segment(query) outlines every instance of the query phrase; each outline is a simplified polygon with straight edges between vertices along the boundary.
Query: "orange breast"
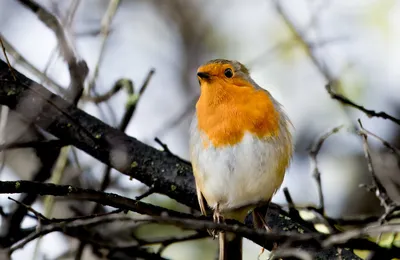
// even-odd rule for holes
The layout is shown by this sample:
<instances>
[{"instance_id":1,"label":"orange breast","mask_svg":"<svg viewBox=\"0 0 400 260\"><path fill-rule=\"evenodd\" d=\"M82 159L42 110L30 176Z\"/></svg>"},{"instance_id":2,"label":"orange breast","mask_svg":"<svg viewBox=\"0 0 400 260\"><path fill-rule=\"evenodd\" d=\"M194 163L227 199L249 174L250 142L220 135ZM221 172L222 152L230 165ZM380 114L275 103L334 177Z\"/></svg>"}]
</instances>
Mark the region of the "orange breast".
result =
<instances>
[{"instance_id":1,"label":"orange breast","mask_svg":"<svg viewBox=\"0 0 400 260\"><path fill-rule=\"evenodd\" d=\"M211 143L216 147L221 147L229 145L233 145L241 141L245 133L249 132L261 138L277 135L279 130L279 114L276 110L272 101L265 91L255 89L245 81L240 79L235 79L235 85L229 84L222 80L202 84L201 89L201 94L198 103L196 105L199 129L207 135ZM203 143L206 148L210 143Z\"/></svg>"}]
</instances>

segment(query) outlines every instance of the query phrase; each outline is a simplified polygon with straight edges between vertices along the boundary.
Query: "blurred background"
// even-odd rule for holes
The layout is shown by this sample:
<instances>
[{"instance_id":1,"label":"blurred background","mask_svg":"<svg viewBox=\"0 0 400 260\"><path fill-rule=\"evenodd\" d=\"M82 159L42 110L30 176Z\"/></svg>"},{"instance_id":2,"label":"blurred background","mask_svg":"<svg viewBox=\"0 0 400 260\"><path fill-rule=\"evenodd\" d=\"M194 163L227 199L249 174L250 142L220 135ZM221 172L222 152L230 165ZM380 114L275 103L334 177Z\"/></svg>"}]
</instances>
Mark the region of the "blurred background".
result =
<instances>
[{"instance_id":1,"label":"blurred background","mask_svg":"<svg viewBox=\"0 0 400 260\"><path fill-rule=\"evenodd\" d=\"M288 188L297 205L318 205L316 182L312 179L308 148L320 135L339 125L345 125L340 132L327 139L318 157L327 214L332 217L378 214L382 211L374 195L359 187L361 183L370 183L360 137L351 130L360 117L365 128L385 139L395 146L400 148L400 126L381 118L369 118L359 111L342 105L330 97L324 87L329 80L336 80L339 84L336 90L353 101L377 112L383 111L400 118L400 3L395 0L290 0L216 1L174 0L167 1L133 0L114 1L102 0L42 0L38 2L60 19L79 56L86 61L90 70L85 95L94 95L108 92L120 78L132 80L137 92L152 67L155 71L125 132L147 144L162 149L153 139L157 136L174 153L188 160L188 129L199 93L196 71L199 65L213 58L237 59L248 67L254 80L272 94L285 108L295 127L293 132L296 145L296 154L282 186ZM56 36L34 14L16 1L4 1L0 2L0 30L12 65L27 76L41 83L55 93L61 94L60 89L69 86L69 69L60 55ZM72 162L60 172L59 182L90 188L98 189L105 166L81 151L70 149L65 151ZM38 246L36 241L13 253L13 259L75 259L78 242L54 232L42 238ZM32 149L18 149L1 152L1 180L31 179L40 162ZM377 141L370 138L374 164L379 176L394 200L399 201L400 172L393 155ZM98 104L84 98L79 104L80 108L113 126L118 125L126 108L128 97L127 91L121 91L105 102ZM218 245L211 238L169 246L163 255L171 259L212 259ZM2 107L1 117L8 117L7 124L0 126L0 140L29 140L38 134L23 125L12 112ZM76 213L71 206L83 208L84 202L71 202L59 199L52 203L42 198L32 205L35 209L55 217L68 217ZM112 170L112 183L106 190L134 198L147 190L142 184ZM153 194L143 200L170 208L186 210L182 205L161 195ZM148 236L177 231L167 227L148 227L142 230L127 230ZM259 247L245 240L244 248L246 259L257 259ZM121 227L112 227L103 231L119 239L129 239L129 234L120 233ZM6 212L15 206L5 195L0 197L0 204ZM280 190L272 201L283 205L287 204ZM97 259L87 246L81 259ZM31 226L36 223L33 219L25 219L22 226Z\"/></svg>"}]
</instances>

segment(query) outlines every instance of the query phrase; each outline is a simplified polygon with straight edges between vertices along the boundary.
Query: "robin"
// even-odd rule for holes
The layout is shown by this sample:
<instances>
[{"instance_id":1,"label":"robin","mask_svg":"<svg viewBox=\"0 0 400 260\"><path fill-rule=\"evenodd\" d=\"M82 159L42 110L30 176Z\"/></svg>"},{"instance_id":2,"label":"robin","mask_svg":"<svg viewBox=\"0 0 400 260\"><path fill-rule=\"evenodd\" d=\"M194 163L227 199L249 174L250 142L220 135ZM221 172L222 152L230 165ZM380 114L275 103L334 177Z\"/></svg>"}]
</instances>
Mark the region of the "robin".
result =
<instances>
[{"instance_id":1,"label":"robin","mask_svg":"<svg viewBox=\"0 0 400 260\"><path fill-rule=\"evenodd\" d=\"M280 105L271 95L268 91L262 88L250 77L248 69L240 62L221 59L217 59L207 62L198 68L197 75L200 84L201 92L190 128L190 153L196 185L198 200L202 214L206 216L206 209L205 200L214 211L214 221L218 222L224 219L234 219L243 223L248 213L263 203L268 204L270 200L282 183L293 152L292 138L289 129L290 121ZM229 234L219 233L220 251L219 259L242 259L242 238ZM267 227L263 217L258 214L258 219L254 219L254 223L261 223ZM235 241L233 250L229 249L229 243ZM253 218L257 217L253 210Z\"/></svg>"}]
</instances>

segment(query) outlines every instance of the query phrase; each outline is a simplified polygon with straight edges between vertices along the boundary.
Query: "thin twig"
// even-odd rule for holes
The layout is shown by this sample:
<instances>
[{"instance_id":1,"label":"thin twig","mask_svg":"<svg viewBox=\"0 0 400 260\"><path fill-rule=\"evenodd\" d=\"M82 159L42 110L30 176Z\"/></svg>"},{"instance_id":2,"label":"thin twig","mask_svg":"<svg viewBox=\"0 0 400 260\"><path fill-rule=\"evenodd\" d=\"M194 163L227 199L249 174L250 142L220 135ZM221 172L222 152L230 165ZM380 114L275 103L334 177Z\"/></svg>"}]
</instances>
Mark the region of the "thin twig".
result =
<instances>
[{"instance_id":1,"label":"thin twig","mask_svg":"<svg viewBox=\"0 0 400 260\"><path fill-rule=\"evenodd\" d=\"M368 169L371 175L373 183L373 187L372 188L374 191L376 196L379 200L382 206L384 207L386 216L388 215L393 212L393 208L396 207L396 203L389 197L385 188L376 175L372 160L368 143L368 136L366 132L364 132L364 129L362 123L360 119L358 119L358 122L361 129L357 132L362 138L363 142L363 146L365 157L367 161L367 163ZM383 219L384 221L386 217Z\"/></svg>"},{"instance_id":2,"label":"thin twig","mask_svg":"<svg viewBox=\"0 0 400 260\"><path fill-rule=\"evenodd\" d=\"M26 244L35 239L39 237L50 233L56 231L61 231L67 228L74 228L86 226L90 226L110 223L116 221L122 221L120 222L126 221L131 219L127 217L106 217L101 217L82 220L77 220L67 223L62 222L58 223L50 224L43 227L42 229L31 234L21 241L13 245L10 249L10 253L12 253L16 250L23 248Z\"/></svg>"},{"instance_id":3,"label":"thin twig","mask_svg":"<svg viewBox=\"0 0 400 260\"><path fill-rule=\"evenodd\" d=\"M325 210L324 197L322 188L321 175L321 174L318 167L317 158L319 152L324 142L332 135L338 132L343 126L339 126L334 128L328 132L324 134L319 138L317 140L312 146L309 152L310 162L313 168L312 173L313 178L315 179L317 184L318 190L319 203L319 207L318 209L321 214L324 214Z\"/></svg>"},{"instance_id":4,"label":"thin twig","mask_svg":"<svg viewBox=\"0 0 400 260\"><path fill-rule=\"evenodd\" d=\"M61 148L60 153L53 167L51 175L50 182L56 184L60 184L65 172L66 166L67 168L68 158L69 152L72 146L68 146ZM53 210L55 201L53 196L46 196L44 199L45 216L50 217L51 217Z\"/></svg>"},{"instance_id":5,"label":"thin twig","mask_svg":"<svg viewBox=\"0 0 400 260\"><path fill-rule=\"evenodd\" d=\"M85 216L81 216L68 218L49 218L45 216L30 206L21 202L10 197L7 198L9 199L20 205L24 207L29 211L33 213L36 217L36 219L40 219L44 221L46 223L44 224L66 222L66 223L78 220L92 219L98 217L102 217L120 213L124 211L123 209L117 209L106 213L98 214L94 214Z\"/></svg>"},{"instance_id":6,"label":"thin twig","mask_svg":"<svg viewBox=\"0 0 400 260\"><path fill-rule=\"evenodd\" d=\"M70 74L70 88L69 99L76 105L82 94L84 87L84 81L88 73L88 66L84 60L78 60L77 56L74 49L63 28L58 18L56 17L39 4L32 0L17 0L26 7L33 11L44 24L55 33L59 43L61 52L66 62L67 62Z\"/></svg>"},{"instance_id":7,"label":"thin twig","mask_svg":"<svg viewBox=\"0 0 400 260\"><path fill-rule=\"evenodd\" d=\"M285 24L294 36L294 37L302 46L305 51L308 55L315 66L320 72L328 82L333 81L333 77L328 69L328 68L324 62L317 58L316 49L312 47L310 43L306 40L304 30L299 29L295 24L295 23L285 11L281 4L281 0L274 0L274 4L276 9L278 13L282 18Z\"/></svg>"},{"instance_id":8,"label":"thin twig","mask_svg":"<svg viewBox=\"0 0 400 260\"><path fill-rule=\"evenodd\" d=\"M132 93L129 93L128 100L126 106L126 110L124 115L119 126L120 131L125 131L131 119L134 115L138 104L149 84L149 83L155 72L155 70L151 69L148 73L137 95L132 91Z\"/></svg>"},{"instance_id":9,"label":"thin twig","mask_svg":"<svg viewBox=\"0 0 400 260\"><path fill-rule=\"evenodd\" d=\"M139 91L139 96L143 95L145 91L146 90L149 83L155 72L155 70L153 67L148 73Z\"/></svg>"},{"instance_id":10,"label":"thin twig","mask_svg":"<svg viewBox=\"0 0 400 260\"><path fill-rule=\"evenodd\" d=\"M291 195L287 187L283 188L284 195L286 200L288 204L289 214L293 214L298 216L299 218L300 216L298 210L296 209Z\"/></svg>"},{"instance_id":11,"label":"thin twig","mask_svg":"<svg viewBox=\"0 0 400 260\"><path fill-rule=\"evenodd\" d=\"M65 94L65 89L59 84L52 79L47 76L45 72L42 72L38 69L30 62L16 50L12 44L8 42L6 38L3 38L3 43L7 50L10 55L13 56L14 60L15 60L14 64L19 63L28 70L32 73L36 75L42 82L47 83L51 87L52 87L57 91L62 94Z\"/></svg>"},{"instance_id":12,"label":"thin twig","mask_svg":"<svg viewBox=\"0 0 400 260\"><path fill-rule=\"evenodd\" d=\"M127 80L123 79L118 81L116 85L120 85L125 88L128 92L128 99L125 112L122 118L118 128L120 131L125 132L126 129L134 114L136 110L137 105L145 90L151 78L154 73L153 69L149 71L149 72L146 78L138 95L135 94L132 80ZM108 186L110 182L111 167L107 166L104 171L103 176L104 176L101 185L100 189L105 190ZM97 210L97 206L95 209Z\"/></svg>"},{"instance_id":13,"label":"thin twig","mask_svg":"<svg viewBox=\"0 0 400 260\"><path fill-rule=\"evenodd\" d=\"M302 226L306 226L308 227L310 226L310 222L315 222L313 221L307 221L302 218L299 211L299 207L295 207L295 205L287 187L286 186L283 190L285 198L288 204L289 211L289 215L293 218L295 218ZM335 229L324 215L321 213L319 208L311 207L306 207L307 210L313 211L316 216L318 223L321 223L325 225L329 230L331 234L335 232ZM313 227L312 225L312 230L316 230L314 225Z\"/></svg>"},{"instance_id":14,"label":"thin twig","mask_svg":"<svg viewBox=\"0 0 400 260\"><path fill-rule=\"evenodd\" d=\"M341 102L342 104L351 106L363 112L370 117L378 117L389 120L399 125L400 125L400 119L394 117L384 112L378 112L368 109L353 102L347 98L340 94L335 93L330 86L336 81L334 77L326 65L323 60L318 59L315 48L307 41L304 34L304 30L299 29L295 24L295 22L290 17L283 9L279 0L275 0L274 2L276 10L282 16L283 20L289 29L295 36L295 37L304 48L314 65L329 83L326 87L327 91L332 98L337 100Z\"/></svg>"},{"instance_id":15,"label":"thin twig","mask_svg":"<svg viewBox=\"0 0 400 260\"><path fill-rule=\"evenodd\" d=\"M7 55L5 46L3 42L1 34L0 35L0 43L2 47L3 53L5 57L7 64L12 75L14 79L15 82L17 80L16 75L12 67L8 58L8 55Z\"/></svg>"},{"instance_id":16,"label":"thin twig","mask_svg":"<svg viewBox=\"0 0 400 260\"><path fill-rule=\"evenodd\" d=\"M135 196L135 200L139 200L138 201L142 200L142 199L147 197L155 192L155 191L154 187L149 187L151 188L148 188L145 192L140 195L136 197Z\"/></svg>"},{"instance_id":17,"label":"thin twig","mask_svg":"<svg viewBox=\"0 0 400 260\"><path fill-rule=\"evenodd\" d=\"M332 88L331 84L327 84L326 87L327 92L328 92L331 97L332 98L337 100L343 104L350 106L359 110L363 112L369 117L377 117L390 120L396 124L400 125L400 119L394 117L384 112L377 112L373 110L368 109L362 106L355 103L349 99L344 96L333 91Z\"/></svg>"},{"instance_id":18,"label":"thin twig","mask_svg":"<svg viewBox=\"0 0 400 260\"><path fill-rule=\"evenodd\" d=\"M120 131L125 132L126 129L136 110L137 105L145 90L146 90L150 80L154 73L154 69L151 69L146 77L144 82L137 96L134 92L133 82L130 80L120 79L113 88L125 88L128 92L128 99L126 109L118 128ZM103 175L103 179L100 186L100 190L103 191L108 187L110 183L111 168L109 165L105 167ZM97 211L99 207L97 204L93 210L93 213Z\"/></svg>"},{"instance_id":19,"label":"thin twig","mask_svg":"<svg viewBox=\"0 0 400 260\"><path fill-rule=\"evenodd\" d=\"M400 150L396 147L394 146L384 139L375 134L364 128L363 127L363 131L370 136L371 136L378 140L387 148L393 153L396 158L398 167L400 168Z\"/></svg>"},{"instance_id":20,"label":"thin twig","mask_svg":"<svg viewBox=\"0 0 400 260\"><path fill-rule=\"evenodd\" d=\"M186 164L190 164L189 162L183 159L171 152L167 145L160 140L160 139L156 137L154 140L154 141L162 147L164 151L165 152L169 155L176 158L177 159L182 162Z\"/></svg>"},{"instance_id":21,"label":"thin twig","mask_svg":"<svg viewBox=\"0 0 400 260\"><path fill-rule=\"evenodd\" d=\"M34 209L30 206L24 203L14 199L10 197L7 198L10 200L11 200L21 206L25 207L26 209L34 214L38 220L41 219L41 220L50 221L50 219L49 219L45 216L39 212Z\"/></svg>"},{"instance_id":22,"label":"thin twig","mask_svg":"<svg viewBox=\"0 0 400 260\"><path fill-rule=\"evenodd\" d=\"M327 8L331 1L323 1L316 12L315 11L310 19L310 22L301 31L294 25L292 20L284 13L282 7L277 3L275 4L278 11L281 15L289 29L294 34L289 38L281 41L275 44L260 54L256 58L252 60L251 65L259 61L267 61L272 59L267 59L264 57L279 49L286 49L296 45L300 42L303 46L313 50L313 49L322 47L327 44L334 42L339 41L346 39L345 37L338 37L331 39L324 39L313 42L305 40L304 35L307 32L311 31L315 24L318 18L321 16L323 9L327 9ZM305 51L311 54L315 54L311 51ZM319 66L320 63L314 61L315 64ZM275 1L278 2L279 0Z\"/></svg>"},{"instance_id":23,"label":"thin twig","mask_svg":"<svg viewBox=\"0 0 400 260\"><path fill-rule=\"evenodd\" d=\"M102 62L105 50L107 40L109 35L110 29L110 25L113 19L120 2L119 0L110 0L106 12L103 17L101 23L101 30L100 32L102 36L102 42L101 40L100 50L97 61L95 67L93 75L89 83L87 91L87 95L91 96L91 92L95 85L96 80L98 76L100 67Z\"/></svg>"},{"instance_id":24,"label":"thin twig","mask_svg":"<svg viewBox=\"0 0 400 260\"><path fill-rule=\"evenodd\" d=\"M82 100L83 99L85 101L90 101L96 103L94 104L98 104L107 101L122 89L124 88L127 89L128 93L130 92L129 90L129 86L132 86L132 90L133 88L133 84L130 80L126 79L119 79L110 90L103 94L94 96L88 95L83 96Z\"/></svg>"},{"instance_id":25,"label":"thin twig","mask_svg":"<svg viewBox=\"0 0 400 260\"><path fill-rule=\"evenodd\" d=\"M79 0L73 0L67 11L67 15L63 18L61 20L61 24L67 26L65 27L70 28L71 25L74 17L76 13L78 7L81 1ZM43 75L46 75L54 59L58 57L56 55L58 52L60 44L58 42L57 44L53 49L51 52L50 58L48 60L43 71ZM64 88L63 91L65 91Z\"/></svg>"}]
</instances>

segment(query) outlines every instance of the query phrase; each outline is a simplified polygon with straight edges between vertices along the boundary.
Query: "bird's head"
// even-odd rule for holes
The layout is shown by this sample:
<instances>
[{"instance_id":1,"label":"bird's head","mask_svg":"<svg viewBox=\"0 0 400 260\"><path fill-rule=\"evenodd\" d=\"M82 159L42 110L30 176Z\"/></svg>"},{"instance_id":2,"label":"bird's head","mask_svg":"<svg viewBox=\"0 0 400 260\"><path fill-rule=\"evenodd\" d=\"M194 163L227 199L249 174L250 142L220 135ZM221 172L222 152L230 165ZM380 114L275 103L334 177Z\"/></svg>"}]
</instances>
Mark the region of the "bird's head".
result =
<instances>
[{"instance_id":1,"label":"bird's head","mask_svg":"<svg viewBox=\"0 0 400 260\"><path fill-rule=\"evenodd\" d=\"M197 75L199 82L201 86L206 86L216 84L227 84L233 86L246 87L253 87L255 83L249 76L249 71L244 65L237 61L234 61L222 59L216 59L208 62L202 65L198 68Z\"/></svg>"}]
</instances>

